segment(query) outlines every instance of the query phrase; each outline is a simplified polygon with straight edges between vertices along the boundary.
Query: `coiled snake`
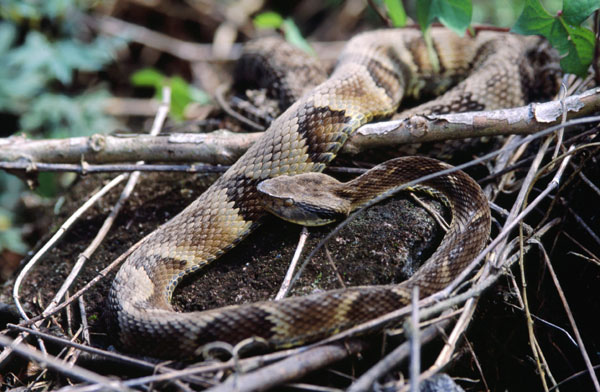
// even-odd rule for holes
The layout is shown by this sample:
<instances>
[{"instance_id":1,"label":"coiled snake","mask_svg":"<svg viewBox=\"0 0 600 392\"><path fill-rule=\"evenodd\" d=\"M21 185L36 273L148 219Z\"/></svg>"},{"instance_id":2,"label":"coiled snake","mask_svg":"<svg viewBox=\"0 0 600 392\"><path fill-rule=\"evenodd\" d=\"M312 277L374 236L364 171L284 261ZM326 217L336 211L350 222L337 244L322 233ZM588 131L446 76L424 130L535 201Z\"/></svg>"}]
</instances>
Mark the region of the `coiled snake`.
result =
<instances>
[{"instance_id":1,"label":"coiled snake","mask_svg":"<svg viewBox=\"0 0 600 392\"><path fill-rule=\"evenodd\" d=\"M330 77L294 103L274 121L262 137L211 187L179 214L143 239L127 259L115 277L108 299L109 309L114 317L120 346L136 353L167 358L192 357L204 343L215 341L235 343L249 337L261 337L274 347L287 347L320 339L408 304L412 285L420 286L422 296L429 295L447 285L483 246L488 236L490 220L487 202L478 185L464 173L458 172L431 180L424 184L444 194L452 206L453 217L450 229L437 250L410 280L397 285L357 287L271 302L238 305L201 312L179 313L171 309L170 300L174 289L182 277L203 267L234 246L256 227L265 210L256 186L264 180L278 176L322 171L356 129L367 121L392 115L405 95L418 95L427 89L435 91L469 71L470 76L438 99L414 109L410 113L424 113L492 109L522 105L528 101L535 72L526 55L539 43L537 39L481 31L475 38L461 38L443 29L432 29L433 42L440 62L439 73L435 73L417 30L386 30L362 34L349 41ZM411 157L396 159L378 166L352 182L351 187L360 190L350 204L360 204L376 193L449 166L431 159ZM340 188L338 194L351 193Z\"/></svg>"}]
</instances>

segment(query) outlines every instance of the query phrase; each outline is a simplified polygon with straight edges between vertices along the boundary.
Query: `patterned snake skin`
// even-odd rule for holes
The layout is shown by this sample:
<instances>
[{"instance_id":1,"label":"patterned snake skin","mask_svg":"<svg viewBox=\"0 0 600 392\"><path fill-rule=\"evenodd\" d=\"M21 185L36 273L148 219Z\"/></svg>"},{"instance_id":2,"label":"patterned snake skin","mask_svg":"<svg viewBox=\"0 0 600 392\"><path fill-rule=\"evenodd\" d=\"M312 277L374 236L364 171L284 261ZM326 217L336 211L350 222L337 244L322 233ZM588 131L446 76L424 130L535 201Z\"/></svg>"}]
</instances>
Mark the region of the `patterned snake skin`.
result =
<instances>
[{"instance_id":1,"label":"patterned snake skin","mask_svg":"<svg viewBox=\"0 0 600 392\"><path fill-rule=\"evenodd\" d=\"M476 254L483 246L488 236L490 218L486 200L477 184L461 171L425 183L444 194L452 205L453 217L450 230L435 253L411 279L399 285L356 287L277 301L232 306L202 312L180 313L173 310L170 301L174 289L182 277L203 267L237 244L254 229L265 212L256 188L261 181L277 176L322 171L334 157L348 137L360 126L376 118L384 118L395 112L404 95L418 95L426 90L436 92L466 73L470 76L444 95L411 111L411 113L451 112L493 109L523 105L528 101L535 72L528 60L527 52L535 49L538 39L482 31L474 38L461 38L443 29L432 29L433 41L440 63L440 73L434 72L419 32L415 30L386 30L362 34L349 41L330 77L294 103L274 121L265 133L217 182L179 214L143 239L118 272L109 294L108 305L116 325L119 345L129 351L162 358L187 358L195 356L205 343L216 341L235 343L249 337L261 337L277 349L313 341L394 310L408 303L410 288L418 284L424 297L446 286ZM372 179L365 177L355 181L372 184L389 180L406 181L449 167L431 159L405 158L378 166Z\"/></svg>"}]
</instances>

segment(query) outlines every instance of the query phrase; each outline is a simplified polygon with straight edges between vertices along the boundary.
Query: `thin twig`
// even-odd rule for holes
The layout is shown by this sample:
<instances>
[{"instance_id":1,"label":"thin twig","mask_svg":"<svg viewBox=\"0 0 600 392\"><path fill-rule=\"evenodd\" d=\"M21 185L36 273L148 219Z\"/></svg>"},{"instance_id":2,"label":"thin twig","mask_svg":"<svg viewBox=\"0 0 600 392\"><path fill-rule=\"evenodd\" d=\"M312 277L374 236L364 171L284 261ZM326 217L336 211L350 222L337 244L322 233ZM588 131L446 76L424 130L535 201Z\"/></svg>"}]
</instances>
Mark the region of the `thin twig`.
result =
<instances>
[{"instance_id":1,"label":"thin twig","mask_svg":"<svg viewBox=\"0 0 600 392\"><path fill-rule=\"evenodd\" d=\"M276 296L275 295L275 300L279 300L285 297L289 291L290 287L290 283L292 278L298 261L301 255L307 239L309 235L309 233L305 226L303 227L298 242L297 246L283 281L279 290Z\"/></svg>"},{"instance_id":2,"label":"thin twig","mask_svg":"<svg viewBox=\"0 0 600 392\"><path fill-rule=\"evenodd\" d=\"M346 285L342 277L337 268L336 263L335 263L327 246L325 244L324 248L325 254L328 261L328 262L332 268L342 288L346 288Z\"/></svg>"},{"instance_id":3,"label":"thin twig","mask_svg":"<svg viewBox=\"0 0 600 392\"><path fill-rule=\"evenodd\" d=\"M409 335L410 349L411 354L409 371L410 377L410 392L419 392L419 380L418 382L420 371L420 344L419 317L419 309L418 305L419 297L419 286L414 286L412 291L411 302L411 316L409 320L410 331Z\"/></svg>"}]
</instances>

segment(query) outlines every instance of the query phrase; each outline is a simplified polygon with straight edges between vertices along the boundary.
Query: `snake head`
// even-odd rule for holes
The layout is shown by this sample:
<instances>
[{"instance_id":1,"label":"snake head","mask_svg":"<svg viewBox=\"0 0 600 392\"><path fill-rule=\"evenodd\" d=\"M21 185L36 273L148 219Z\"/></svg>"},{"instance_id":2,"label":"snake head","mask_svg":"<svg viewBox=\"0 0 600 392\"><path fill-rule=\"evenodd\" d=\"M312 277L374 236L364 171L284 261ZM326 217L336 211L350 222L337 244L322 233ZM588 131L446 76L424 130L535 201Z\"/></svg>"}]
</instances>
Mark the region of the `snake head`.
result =
<instances>
[{"instance_id":1,"label":"snake head","mask_svg":"<svg viewBox=\"0 0 600 392\"><path fill-rule=\"evenodd\" d=\"M351 203L337 194L343 184L331 177L321 173L305 173L293 176L285 175L263 181L257 186L263 205L267 211L287 221L308 226L319 226L328 224L347 216L350 211Z\"/></svg>"}]
</instances>

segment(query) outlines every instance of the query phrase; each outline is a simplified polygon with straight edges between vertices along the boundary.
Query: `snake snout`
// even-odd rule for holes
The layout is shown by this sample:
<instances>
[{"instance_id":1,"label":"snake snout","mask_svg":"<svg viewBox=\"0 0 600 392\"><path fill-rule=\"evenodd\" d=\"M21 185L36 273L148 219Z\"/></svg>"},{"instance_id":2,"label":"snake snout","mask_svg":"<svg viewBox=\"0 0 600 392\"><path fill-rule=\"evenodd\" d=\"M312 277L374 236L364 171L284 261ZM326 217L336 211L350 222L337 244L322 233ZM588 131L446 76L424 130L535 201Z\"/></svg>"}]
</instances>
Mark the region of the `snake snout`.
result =
<instances>
[{"instance_id":1,"label":"snake snout","mask_svg":"<svg viewBox=\"0 0 600 392\"><path fill-rule=\"evenodd\" d=\"M322 195L315 195L314 183L307 187L306 175L299 175L297 176L282 176L265 180L258 184L257 189L259 191L261 202L266 210L282 219L290 222L307 226L322 226L333 222L341 218L345 217L346 214L338 208L333 207L328 203L331 199Z\"/></svg>"}]
</instances>

